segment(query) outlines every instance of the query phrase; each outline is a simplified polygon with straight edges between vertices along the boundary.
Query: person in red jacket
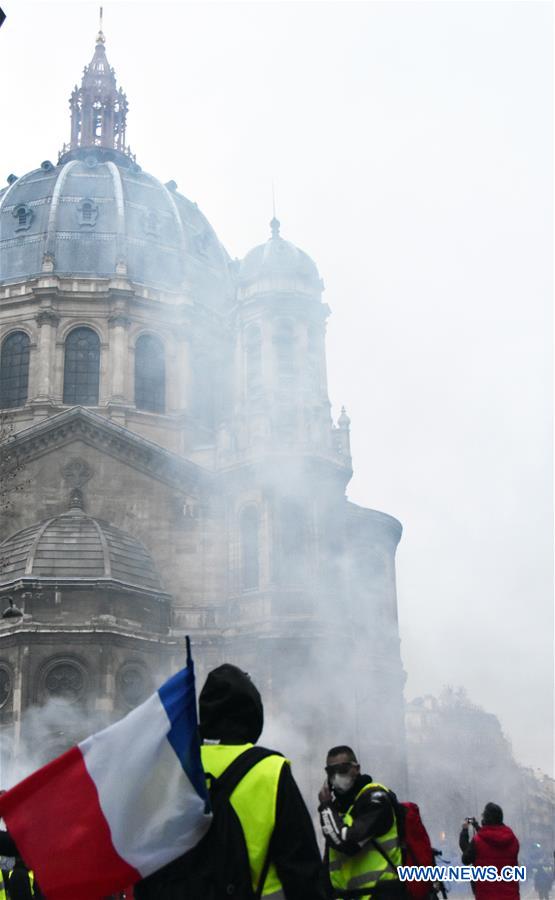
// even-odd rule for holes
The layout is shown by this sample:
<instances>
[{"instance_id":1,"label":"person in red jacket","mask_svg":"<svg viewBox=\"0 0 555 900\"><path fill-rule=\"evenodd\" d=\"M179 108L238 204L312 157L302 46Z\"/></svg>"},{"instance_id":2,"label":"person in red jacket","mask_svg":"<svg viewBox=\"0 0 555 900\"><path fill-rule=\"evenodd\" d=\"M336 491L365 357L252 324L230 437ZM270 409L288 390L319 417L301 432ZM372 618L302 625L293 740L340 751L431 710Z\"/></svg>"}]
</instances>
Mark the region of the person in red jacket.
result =
<instances>
[{"instance_id":1,"label":"person in red jacket","mask_svg":"<svg viewBox=\"0 0 555 900\"><path fill-rule=\"evenodd\" d=\"M462 851L462 861L464 865L485 866L495 866L499 873L506 866L514 867L518 865L519 842L512 830L503 823L503 812L500 806L490 802L484 808L481 827L474 825L476 835L470 840L469 833L469 820L463 823L459 839L459 845ZM473 883L473 891L477 900L519 900L519 881L478 881Z\"/></svg>"}]
</instances>

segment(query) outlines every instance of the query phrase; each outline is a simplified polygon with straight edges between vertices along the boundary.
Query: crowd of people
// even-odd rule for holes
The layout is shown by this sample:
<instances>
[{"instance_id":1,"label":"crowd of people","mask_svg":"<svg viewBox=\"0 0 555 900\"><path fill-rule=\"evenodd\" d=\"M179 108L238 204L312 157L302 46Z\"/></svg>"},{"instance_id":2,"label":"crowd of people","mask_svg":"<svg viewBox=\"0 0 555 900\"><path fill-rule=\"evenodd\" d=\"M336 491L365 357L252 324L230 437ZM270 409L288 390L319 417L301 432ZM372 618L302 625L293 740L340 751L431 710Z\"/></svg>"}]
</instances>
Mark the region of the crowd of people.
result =
<instances>
[{"instance_id":1,"label":"crowd of people","mask_svg":"<svg viewBox=\"0 0 555 900\"><path fill-rule=\"evenodd\" d=\"M325 762L325 779L319 793L319 814L324 846L323 861L311 819L287 760L279 753L255 747L263 727L263 705L259 692L248 675L233 665L225 664L210 672L199 697L199 724L202 762L213 802L214 826L197 848L127 890L102 900L215 900L226 897L272 900L399 900L410 897L410 888L399 879L398 867L405 862L399 804L392 790L362 772L354 750L342 744L329 749ZM459 837L463 865L494 866L499 873L506 866L518 866L519 842L510 828L504 824L501 806L487 802L480 825L474 820L464 820ZM32 872L27 871L9 834L3 831L0 835L0 855L15 857L15 865L1 875L0 900L39 900L43 896ZM515 881L476 881L471 885L476 900L519 900L519 882ZM536 885L540 900L548 900L553 875L546 868Z\"/></svg>"}]
</instances>

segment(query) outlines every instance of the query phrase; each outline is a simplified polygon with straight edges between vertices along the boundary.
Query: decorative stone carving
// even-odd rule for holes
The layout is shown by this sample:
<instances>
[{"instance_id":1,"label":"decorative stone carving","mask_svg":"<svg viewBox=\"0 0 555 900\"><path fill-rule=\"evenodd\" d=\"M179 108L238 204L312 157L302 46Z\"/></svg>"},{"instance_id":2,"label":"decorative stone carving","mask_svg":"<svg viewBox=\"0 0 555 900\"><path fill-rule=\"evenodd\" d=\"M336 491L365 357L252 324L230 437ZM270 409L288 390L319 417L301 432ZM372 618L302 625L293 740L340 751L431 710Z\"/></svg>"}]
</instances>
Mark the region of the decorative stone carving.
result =
<instances>
[{"instance_id":1,"label":"decorative stone carving","mask_svg":"<svg viewBox=\"0 0 555 900\"><path fill-rule=\"evenodd\" d=\"M85 673L82 667L74 661L60 660L53 663L46 671L44 677L44 688L48 697L55 702L66 702L72 704L78 702L83 696L85 691L86 679Z\"/></svg>"},{"instance_id":2,"label":"decorative stone carving","mask_svg":"<svg viewBox=\"0 0 555 900\"><path fill-rule=\"evenodd\" d=\"M54 254L50 252L44 252L42 259L41 271L45 273L53 272L54 268L55 260Z\"/></svg>"},{"instance_id":3,"label":"decorative stone carving","mask_svg":"<svg viewBox=\"0 0 555 900\"><path fill-rule=\"evenodd\" d=\"M33 428L32 434L15 434L12 450L16 450L22 462L39 457L52 450L63 446L76 439L84 440L88 444L121 460L131 466L178 488L182 491L191 490L194 494L210 477L202 468L167 451L158 450L150 443L131 432L124 432L99 415L80 408L73 408Z\"/></svg>"},{"instance_id":4,"label":"decorative stone carving","mask_svg":"<svg viewBox=\"0 0 555 900\"><path fill-rule=\"evenodd\" d=\"M126 328L130 325L131 321L129 316L122 312L114 312L108 317L108 321L111 326L120 326Z\"/></svg>"},{"instance_id":5,"label":"decorative stone carving","mask_svg":"<svg viewBox=\"0 0 555 900\"><path fill-rule=\"evenodd\" d=\"M46 308L41 310L36 314L35 319L39 327L41 327L46 324L50 325L54 327L59 323L60 319L59 315L50 308Z\"/></svg>"},{"instance_id":6,"label":"decorative stone carving","mask_svg":"<svg viewBox=\"0 0 555 900\"><path fill-rule=\"evenodd\" d=\"M118 694L124 705L130 708L134 708L148 697L151 688L150 677L140 665L133 663L126 663L118 670L116 682Z\"/></svg>"},{"instance_id":7,"label":"decorative stone carving","mask_svg":"<svg viewBox=\"0 0 555 900\"><path fill-rule=\"evenodd\" d=\"M61 470L64 480L73 488L80 488L93 476L94 471L86 461L78 457L73 457Z\"/></svg>"}]
</instances>

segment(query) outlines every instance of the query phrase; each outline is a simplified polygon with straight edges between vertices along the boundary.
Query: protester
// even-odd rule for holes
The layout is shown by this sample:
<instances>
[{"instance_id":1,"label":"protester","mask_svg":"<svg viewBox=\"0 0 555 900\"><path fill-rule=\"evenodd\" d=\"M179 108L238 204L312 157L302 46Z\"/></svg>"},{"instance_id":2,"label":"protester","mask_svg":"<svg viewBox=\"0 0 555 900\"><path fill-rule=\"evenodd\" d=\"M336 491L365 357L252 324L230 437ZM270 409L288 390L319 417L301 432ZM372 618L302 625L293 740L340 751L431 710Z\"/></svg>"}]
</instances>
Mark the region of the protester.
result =
<instances>
[{"instance_id":1,"label":"protester","mask_svg":"<svg viewBox=\"0 0 555 900\"><path fill-rule=\"evenodd\" d=\"M504 866L518 866L519 842L511 829L503 823L503 811L499 805L491 802L485 805L482 815L481 827L476 823L472 824L475 830L474 838L470 839L469 832L470 820L463 821L459 838L459 845L462 851L462 861L464 865L487 866L495 866L500 873ZM519 881L477 881L472 885L476 900L519 900Z\"/></svg>"},{"instance_id":2,"label":"protester","mask_svg":"<svg viewBox=\"0 0 555 900\"><path fill-rule=\"evenodd\" d=\"M325 769L327 777L319 793L321 826L326 842L325 861L327 865L330 897L341 898L347 897L372 898L376 900L396 900L405 896L405 888L398 878L396 869L402 862L398 823L391 794L387 787L373 781L372 776L360 774L360 766L352 749L344 744L328 750Z\"/></svg>"},{"instance_id":3,"label":"protester","mask_svg":"<svg viewBox=\"0 0 555 900\"><path fill-rule=\"evenodd\" d=\"M231 804L239 820L245 847L245 879L256 895L271 900L324 900L321 878L321 859L310 817L292 774L288 760L269 750L268 755L256 763L241 779L231 794ZM223 778L225 772L257 742L263 728L263 706L259 692L246 673L231 664L225 664L210 672L199 697L199 710L202 764L209 783ZM136 885L135 896L140 900L172 900L185 897L189 900L204 900L204 896L199 896L190 888L188 856ZM214 872L223 864L216 854L208 863Z\"/></svg>"},{"instance_id":4,"label":"protester","mask_svg":"<svg viewBox=\"0 0 555 900\"><path fill-rule=\"evenodd\" d=\"M7 831L0 831L0 856L13 857L15 861L12 869L8 873L3 869L2 878L5 892L11 900L42 900L43 896L34 879L33 873L28 870L20 856L16 845Z\"/></svg>"}]
</instances>

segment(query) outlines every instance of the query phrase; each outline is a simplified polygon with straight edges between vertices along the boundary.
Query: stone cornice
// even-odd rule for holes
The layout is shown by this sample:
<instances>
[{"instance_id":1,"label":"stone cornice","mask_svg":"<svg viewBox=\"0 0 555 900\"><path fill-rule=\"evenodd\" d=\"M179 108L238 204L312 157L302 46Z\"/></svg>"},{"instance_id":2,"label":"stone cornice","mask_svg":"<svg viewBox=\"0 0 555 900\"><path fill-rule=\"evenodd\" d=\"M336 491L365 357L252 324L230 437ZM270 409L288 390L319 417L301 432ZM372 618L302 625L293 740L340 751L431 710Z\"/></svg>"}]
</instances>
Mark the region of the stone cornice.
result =
<instances>
[{"instance_id":1,"label":"stone cornice","mask_svg":"<svg viewBox=\"0 0 555 900\"><path fill-rule=\"evenodd\" d=\"M77 439L101 451L162 482L196 494L211 480L211 473L196 464L183 458L83 407L73 407L49 418L45 421L18 432L9 443L9 450L22 463L42 456Z\"/></svg>"},{"instance_id":2,"label":"stone cornice","mask_svg":"<svg viewBox=\"0 0 555 900\"><path fill-rule=\"evenodd\" d=\"M147 645L164 646L179 651L183 649L183 641L172 634L166 635L147 633L143 630L132 630L127 627L115 625L68 625L48 624L29 621L0 626L0 641L12 644L17 639L26 643L47 643L53 639L59 642L61 636L66 636L68 640L73 641L80 638L97 640L102 637L130 641Z\"/></svg>"},{"instance_id":3,"label":"stone cornice","mask_svg":"<svg viewBox=\"0 0 555 900\"><path fill-rule=\"evenodd\" d=\"M99 295L104 298L115 297L128 297L136 301L153 302L172 308L191 305L191 300L185 292L177 291L169 291L154 288L130 281L126 277L118 276L95 277L80 275L66 275L44 272L35 274L27 278L0 282L0 299L5 300L47 296L53 294L59 297L93 297L97 299Z\"/></svg>"}]
</instances>

